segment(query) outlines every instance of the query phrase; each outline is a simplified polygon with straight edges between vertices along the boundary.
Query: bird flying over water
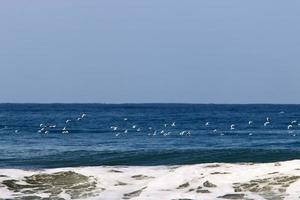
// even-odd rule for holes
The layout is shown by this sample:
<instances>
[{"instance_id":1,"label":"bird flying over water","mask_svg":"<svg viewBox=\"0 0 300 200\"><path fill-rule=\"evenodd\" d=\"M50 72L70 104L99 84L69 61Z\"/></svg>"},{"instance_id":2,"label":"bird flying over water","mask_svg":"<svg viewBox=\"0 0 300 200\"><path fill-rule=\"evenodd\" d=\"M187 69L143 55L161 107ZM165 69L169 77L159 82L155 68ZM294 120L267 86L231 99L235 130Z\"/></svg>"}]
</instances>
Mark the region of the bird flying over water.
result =
<instances>
[{"instance_id":1,"label":"bird flying over water","mask_svg":"<svg viewBox=\"0 0 300 200\"><path fill-rule=\"evenodd\" d=\"M235 128L235 124L232 124L230 127L231 130L234 130Z\"/></svg>"},{"instance_id":2,"label":"bird flying over water","mask_svg":"<svg viewBox=\"0 0 300 200\"><path fill-rule=\"evenodd\" d=\"M266 126L270 124L270 122L268 121L264 123L264 126Z\"/></svg>"}]
</instances>

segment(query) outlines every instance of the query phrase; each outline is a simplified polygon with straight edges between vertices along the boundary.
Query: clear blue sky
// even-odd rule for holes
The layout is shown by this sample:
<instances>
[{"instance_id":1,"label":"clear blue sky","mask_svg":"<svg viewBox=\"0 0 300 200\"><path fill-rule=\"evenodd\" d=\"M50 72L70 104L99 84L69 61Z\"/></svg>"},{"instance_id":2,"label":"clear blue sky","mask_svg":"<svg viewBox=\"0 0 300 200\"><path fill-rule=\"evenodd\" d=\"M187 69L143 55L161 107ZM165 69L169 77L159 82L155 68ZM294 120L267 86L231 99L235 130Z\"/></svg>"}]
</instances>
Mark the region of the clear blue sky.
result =
<instances>
[{"instance_id":1,"label":"clear blue sky","mask_svg":"<svg viewBox=\"0 0 300 200\"><path fill-rule=\"evenodd\" d=\"M85 1L81 0L19 1L3 0L0 7L0 102L86 102L115 103L130 102L134 103L149 102L223 103L300 103L300 1L258 0L245 1L237 0L189 0L185 1L163 0L93 0Z\"/></svg>"}]
</instances>

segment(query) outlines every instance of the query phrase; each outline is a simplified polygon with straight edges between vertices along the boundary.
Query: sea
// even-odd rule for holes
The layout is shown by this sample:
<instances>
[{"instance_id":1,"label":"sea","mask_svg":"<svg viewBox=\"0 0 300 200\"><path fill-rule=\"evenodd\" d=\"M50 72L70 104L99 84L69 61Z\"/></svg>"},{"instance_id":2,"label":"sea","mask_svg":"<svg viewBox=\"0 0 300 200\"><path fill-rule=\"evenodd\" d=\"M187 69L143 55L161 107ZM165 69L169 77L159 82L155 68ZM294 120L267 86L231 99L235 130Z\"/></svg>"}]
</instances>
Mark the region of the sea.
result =
<instances>
[{"instance_id":1,"label":"sea","mask_svg":"<svg viewBox=\"0 0 300 200\"><path fill-rule=\"evenodd\" d=\"M25 180L37 174L33 174L38 171L40 175L47 170L53 170L57 173L76 173L74 174L62 174L63 178L70 175L72 180L80 180L82 174L75 172L69 169L87 169L113 167L117 168L146 167L166 167L199 165L213 163L223 163L238 164L242 163L265 164L300 159L300 105L284 105L262 104L239 105L203 104L0 104L0 174L2 194L5 199L24 199L36 193L41 194L31 199L47 197L51 194L53 198L72 199L90 198L86 191L77 196L67 192L67 188L62 193L47 193L42 188L26 193L22 183L18 185L16 181ZM93 196L101 194L98 190ZM33 184L31 178L27 184ZM68 169L60 171L56 169ZM12 177L18 173L18 177Z\"/></svg>"}]
</instances>

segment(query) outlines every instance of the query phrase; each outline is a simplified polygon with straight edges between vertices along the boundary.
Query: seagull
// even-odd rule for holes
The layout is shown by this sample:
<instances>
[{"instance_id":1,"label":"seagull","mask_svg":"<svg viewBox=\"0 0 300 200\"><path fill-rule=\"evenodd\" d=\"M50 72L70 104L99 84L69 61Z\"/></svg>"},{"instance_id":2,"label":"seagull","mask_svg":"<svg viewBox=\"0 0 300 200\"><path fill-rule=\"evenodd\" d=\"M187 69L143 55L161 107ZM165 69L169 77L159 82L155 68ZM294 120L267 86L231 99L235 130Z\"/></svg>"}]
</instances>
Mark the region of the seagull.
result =
<instances>
[{"instance_id":1,"label":"seagull","mask_svg":"<svg viewBox=\"0 0 300 200\"><path fill-rule=\"evenodd\" d=\"M214 129L213 132L217 132L217 129Z\"/></svg>"},{"instance_id":2,"label":"seagull","mask_svg":"<svg viewBox=\"0 0 300 200\"><path fill-rule=\"evenodd\" d=\"M288 125L287 129L289 130L290 129L294 126L290 125Z\"/></svg>"},{"instance_id":3,"label":"seagull","mask_svg":"<svg viewBox=\"0 0 300 200\"><path fill-rule=\"evenodd\" d=\"M178 134L180 135L181 135L181 136L185 134L186 131L182 131Z\"/></svg>"},{"instance_id":4,"label":"seagull","mask_svg":"<svg viewBox=\"0 0 300 200\"><path fill-rule=\"evenodd\" d=\"M15 130L15 133L18 133L19 131L20 130Z\"/></svg>"},{"instance_id":5,"label":"seagull","mask_svg":"<svg viewBox=\"0 0 300 200\"><path fill-rule=\"evenodd\" d=\"M165 131L163 130L159 133L163 134Z\"/></svg>"},{"instance_id":6,"label":"seagull","mask_svg":"<svg viewBox=\"0 0 300 200\"><path fill-rule=\"evenodd\" d=\"M290 123L292 124L296 124L297 122L298 121L294 120Z\"/></svg>"},{"instance_id":7,"label":"seagull","mask_svg":"<svg viewBox=\"0 0 300 200\"><path fill-rule=\"evenodd\" d=\"M149 130L152 130L152 127L148 127Z\"/></svg>"},{"instance_id":8,"label":"seagull","mask_svg":"<svg viewBox=\"0 0 300 200\"><path fill-rule=\"evenodd\" d=\"M209 126L209 122L206 122L205 126Z\"/></svg>"},{"instance_id":9,"label":"seagull","mask_svg":"<svg viewBox=\"0 0 300 200\"><path fill-rule=\"evenodd\" d=\"M270 122L270 118L268 117L266 118L267 122Z\"/></svg>"},{"instance_id":10,"label":"seagull","mask_svg":"<svg viewBox=\"0 0 300 200\"><path fill-rule=\"evenodd\" d=\"M65 134L68 134L70 132L66 130L61 133Z\"/></svg>"},{"instance_id":11,"label":"seagull","mask_svg":"<svg viewBox=\"0 0 300 200\"><path fill-rule=\"evenodd\" d=\"M127 121L129 119L125 118L124 117L124 121Z\"/></svg>"},{"instance_id":12,"label":"seagull","mask_svg":"<svg viewBox=\"0 0 300 200\"><path fill-rule=\"evenodd\" d=\"M127 128L124 132L125 133L127 133L128 132Z\"/></svg>"},{"instance_id":13,"label":"seagull","mask_svg":"<svg viewBox=\"0 0 300 200\"><path fill-rule=\"evenodd\" d=\"M163 134L165 136L167 136L171 134L171 132L168 132Z\"/></svg>"},{"instance_id":14,"label":"seagull","mask_svg":"<svg viewBox=\"0 0 300 200\"><path fill-rule=\"evenodd\" d=\"M174 127L176 126L174 121L171 126Z\"/></svg>"},{"instance_id":15,"label":"seagull","mask_svg":"<svg viewBox=\"0 0 300 200\"><path fill-rule=\"evenodd\" d=\"M157 131L154 131L153 135L154 137L157 133Z\"/></svg>"},{"instance_id":16,"label":"seagull","mask_svg":"<svg viewBox=\"0 0 300 200\"><path fill-rule=\"evenodd\" d=\"M44 124L40 124L40 127L44 127Z\"/></svg>"},{"instance_id":17,"label":"seagull","mask_svg":"<svg viewBox=\"0 0 300 200\"><path fill-rule=\"evenodd\" d=\"M136 125L133 125L132 128L135 129L136 127Z\"/></svg>"},{"instance_id":18,"label":"seagull","mask_svg":"<svg viewBox=\"0 0 300 200\"><path fill-rule=\"evenodd\" d=\"M81 117L82 118L86 117L87 115L88 114L83 113Z\"/></svg>"},{"instance_id":19,"label":"seagull","mask_svg":"<svg viewBox=\"0 0 300 200\"><path fill-rule=\"evenodd\" d=\"M45 131L45 134L48 134L49 132L50 131Z\"/></svg>"},{"instance_id":20,"label":"seagull","mask_svg":"<svg viewBox=\"0 0 300 200\"><path fill-rule=\"evenodd\" d=\"M280 112L278 113L280 114L284 114L286 112L282 111Z\"/></svg>"},{"instance_id":21,"label":"seagull","mask_svg":"<svg viewBox=\"0 0 300 200\"><path fill-rule=\"evenodd\" d=\"M167 124L164 124L164 127L167 127Z\"/></svg>"},{"instance_id":22,"label":"seagull","mask_svg":"<svg viewBox=\"0 0 300 200\"><path fill-rule=\"evenodd\" d=\"M253 122L254 121L249 121L248 123L250 126Z\"/></svg>"},{"instance_id":23,"label":"seagull","mask_svg":"<svg viewBox=\"0 0 300 200\"><path fill-rule=\"evenodd\" d=\"M249 132L249 136L252 136L254 134L250 133Z\"/></svg>"},{"instance_id":24,"label":"seagull","mask_svg":"<svg viewBox=\"0 0 300 200\"><path fill-rule=\"evenodd\" d=\"M68 129L65 127L61 130L66 131Z\"/></svg>"},{"instance_id":25,"label":"seagull","mask_svg":"<svg viewBox=\"0 0 300 200\"><path fill-rule=\"evenodd\" d=\"M264 126L266 126L270 124L270 122L268 121L264 123Z\"/></svg>"},{"instance_id":26,"label":"seagull","mask_svg":"<svg viewBox=\"0 0 300 200\"><path fill-rule=\"evenodd\" d=\"M139 128L138 127L137 132L140 132L141 130L141 128Z\"/></svg>"},{"instance_id":27,"label":"seagull","mask_svg":"<svg viewBox=\"0 0 300 200\"><path fill-rule=\"evenodd\" d=\"M48 127L52 128L56 128L56 125L51 125Z\"/></svg>"},{"instance_id":28,"label":"seagull","mask_svg":"<svg viewBox=\"0 0 300 200\"><path fill-rule=\"evenodd\" d=\"M78 120L76 121L79 121L83 119L80 117L76 119Z\"/></svg>"},{"instance_id":29,"label":"seagull","mask_svg":"<svg viewBox=\"0 0 300 200\"><path fill-rule=\"evenodd\" d=\"M231 130L234 130L235 128L235 124L232 124L230 127Z\"/></svg>"},{"instance_id":30,"label":"seagull","mask_svg":"<svg viewBox=\"0 0 300 200\"><path fill-rule=\"evenodd\" d=\"M67 124L68 123L72 121L69 119L68 120L67 119L65 123Z\"/></svg>"}]
</instances>

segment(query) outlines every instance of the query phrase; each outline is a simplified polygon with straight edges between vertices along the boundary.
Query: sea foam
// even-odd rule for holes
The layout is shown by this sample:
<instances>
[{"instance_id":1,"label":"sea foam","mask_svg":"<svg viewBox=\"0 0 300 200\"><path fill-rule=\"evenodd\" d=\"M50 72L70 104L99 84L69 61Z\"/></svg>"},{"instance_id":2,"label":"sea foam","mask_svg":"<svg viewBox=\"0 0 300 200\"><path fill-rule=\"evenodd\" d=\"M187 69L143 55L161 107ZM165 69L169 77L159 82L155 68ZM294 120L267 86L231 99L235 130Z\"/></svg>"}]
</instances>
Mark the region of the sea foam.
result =
<instances>
[{"instance_id":1,"label":"sea foam","mask_svg":"<svg viewBox=\"0 0 300 200\"><path fill-rule=\"evenodd\" d=\"M288 200L297 199L300 194L300 160L262 164L243 163L239 164L233 164L219 163L173 166L137 167L113 167L91 167L63 168L40 170L0 169L0 194L2 199L21 199L25 197L33 199L43 198L84 199L111 200L127 199L152 200L162 199L166 200L189 199L193 200L196 199L208 200L215 199L284 199Z\"/></svg>"}]
</instances>

